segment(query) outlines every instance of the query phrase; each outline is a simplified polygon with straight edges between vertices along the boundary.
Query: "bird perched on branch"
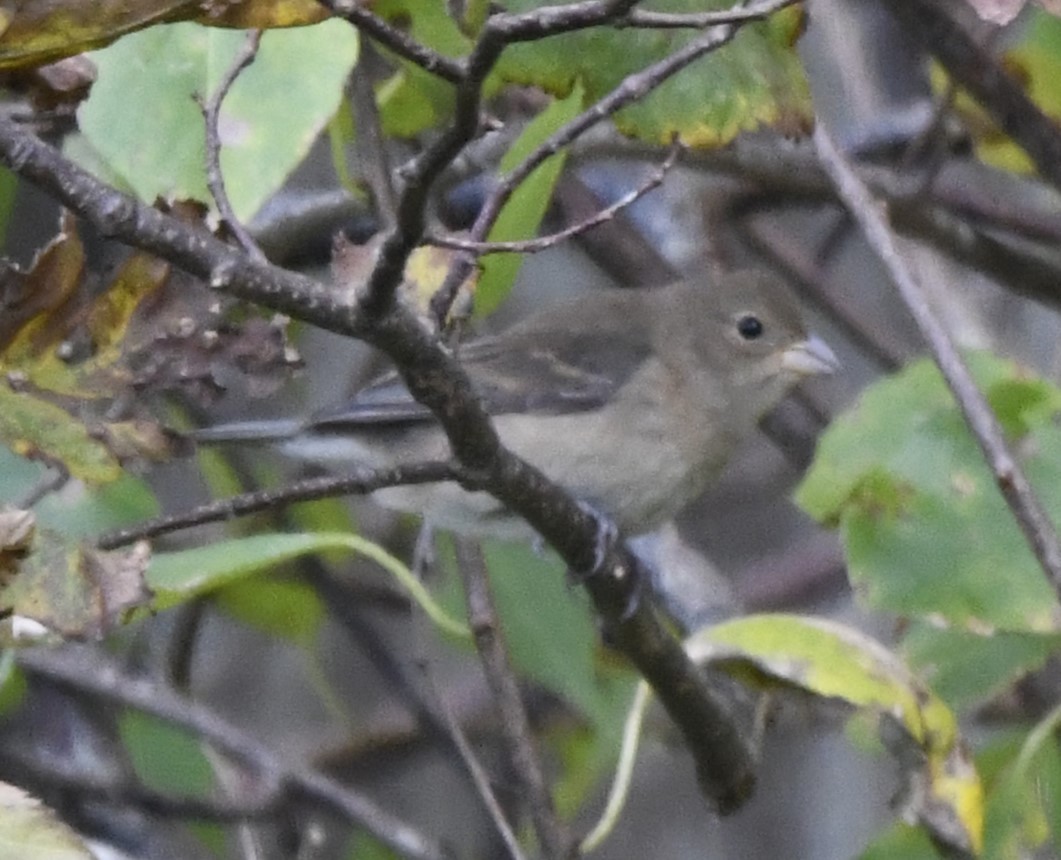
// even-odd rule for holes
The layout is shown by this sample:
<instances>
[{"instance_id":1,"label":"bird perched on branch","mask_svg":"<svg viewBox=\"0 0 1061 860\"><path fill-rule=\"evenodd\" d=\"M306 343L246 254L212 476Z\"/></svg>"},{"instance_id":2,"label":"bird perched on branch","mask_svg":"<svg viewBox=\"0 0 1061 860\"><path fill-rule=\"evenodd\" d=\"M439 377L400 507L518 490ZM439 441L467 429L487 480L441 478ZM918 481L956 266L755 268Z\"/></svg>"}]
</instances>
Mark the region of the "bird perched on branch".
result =
<instances>
[{"instance_id":1,"label":"bird perched on branch","mask_svg":"<svg viewBox=\"0 0 1061 860\"><path fill-rule=\"evenodd\" d=\"M593 293L546 308L498 335L462 343L457 354L505 446L613 521L626 535L642 535L668 520L702 492L723 467L735 447L800 378L834 371L838 363L826 343L806 333L797 300L787 287L766 272L732 272L710 281L687 281L660 288ZM448 441L430 411L413 399L393 372L362 389L348 405L301 420L244 422L203 429L192 435L199 442L275 442L289 456L322 464L356 463L374 466L448 458ZM451 483L382 489L374 495L384 506L424 514L435 527L466 533L511 538L533 534L527 525L485 492L469 492Z\"/></svg>"}]
</instances>

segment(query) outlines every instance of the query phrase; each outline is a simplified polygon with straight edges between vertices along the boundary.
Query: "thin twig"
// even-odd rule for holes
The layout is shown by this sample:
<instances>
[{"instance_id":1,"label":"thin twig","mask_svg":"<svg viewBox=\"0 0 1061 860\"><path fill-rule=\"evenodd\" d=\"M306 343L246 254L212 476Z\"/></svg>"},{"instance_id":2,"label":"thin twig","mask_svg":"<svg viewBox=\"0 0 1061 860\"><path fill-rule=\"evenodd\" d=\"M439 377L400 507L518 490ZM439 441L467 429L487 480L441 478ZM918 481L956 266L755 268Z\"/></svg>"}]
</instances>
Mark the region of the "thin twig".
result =
<instances>
[{"instance_id":1,"label":"thin twig","mask_svg":"<svg viewBox=\"0 0 1061 860\"><path fill-rule=\"evenodd\" d=\"M622 18L615 22L615 26L659 29L676 28L687 28L702 29L710 26L745 23L764 19L780 8L797 3L803 0L787 0L779 5L771 8L765 8L760 4L738 4L728 10L686 14L657 12L635 9Z\"/></svg>"},{"instance_id":2,"label":"thin twig","mask_svg":"<svg viewBox=\"0 0 1061 860\"><path fill-rule=\"evenodd\" d=\"M836 148L823 126L819 122L814 138L822 163L835 185L839 195L860 226L869 244L888 270L903 300L919 328L979 445L1001 491L1032 551L1055 588L1061 591L1061 548L1056 531L1022 469L1008 447L1000 426L946 330L930 307L923 290L907 263L878 203Z\"/></svg>"},{"instance_id":3,"label":"thin twig","mask_svg":"<svg viewBox=\"0 0 1061 860\"><path fill-rule=\"evenodd\" d=\"M365 182L371 191L383 228L389 228L395 223L397 200L386 143L382 132L376 96L370 69L377 56L370 43L361 45L359 60L352 79L352 99L356 128L356 142L362 174Z\"/></svg>"},{"instance_id":4,"label":"thin twig","mask_svg":"<svg viewBox=\"0 0 1061 860\"><path fill-rule=\"evenodd\" d=\"M521 795L527 802L543 856L552 860L563 860L571 855L574 843L557 816L534 742L529 720L521 698L518 682L508 656L481 549L473 540L458 537L454 542L458 568L464 586L469 622L485 676L498 712L500 732L518 780L522 785Z\"/></svg>"},{"instance_id":5,"label":"thin twig","mask_svg":"<svg viewBox=\"0 0 1061 860\"><path fill-rule=\"evenodd\" d=\"M199 506L185 512L157 517L134 526L105 533L96 541L100 549L110 550L141 540L213 522L223 521L295 503L352 494L367 494L385 487L455 480L460 474L459 468L446 461L429 461L378 470L366 469L351 474L305 479L278 489L248 492Z\"/></svg>"},{"instance_id":6,"label":"thin twig","mask_svg":"<svg viewBox=\"0 0 1061 860\"><path fill-rule=\"evenodd\" d=\"M591 216L563 230L535 239L518 241L478 242L463 239L456 236L440 236L428 234L424 242L438 246L467 252L477 256L496 252L537 253L553 247L562 242L578 236L612 219L620 212L662 184L667 173L674 165L682 148L680 142L674 142L666 158L641 185L624 195L620 199Z\"/></svg>"},{"instance_id":7,"label":"thin twig","mask_svg":"<svg viewBox=\"0 0 1061 860\"><path fill-rule=\"evenodd\" d=\"M444 56L417 42L405 33L369 11L364 3L357 0L318 0L327 8L337 15L347 20L359 30L367 34L389 50L429 72L453 83L458 83L464 78L464 67L460 62Z\"/></svg>"},{"instance_id":8,"label":"thin twig","mask_svg":"<svg viewBox=\"0 0 1061 860\"><path fill-rule=\"evenodd\" d=\"M428 688L436 703L436 709L441 716L451 742L458 752L475 789L488 813L512 860L525 860L525 856L514 831L509 823L492 787L490 777L476 755L466 736L440 692L429 672L425 669L424 674Z\"/></svg>"},{"instance_id":9,"label":"thin twig","mask_svg":"<svg viewBox=\"0 0 1061 860\"><path fill-rule=\"evenodd\" d=\"M263 30L249 30L245 40L222 77L213 93L207 98L198 100L204 118L206 143L205 150L207 185L216 204L220 215L237 241L255 262L265 262L264 255L234 212L225 186L220 160L222 144L220 130L220 113L223 102L241 72L253 62L257 55Z\"/></svg>"},{"instance_id":10,"label":"thin twig","mask_svg":"<svg viewBox=\"0 0 1061 860\"><path fill-rule=\"evenodd\" d=\"M667 57L623 79L616 88L559 130L531 153L495 187L485 202L469 232L471 241L484 242L504 206L515 190L537 166L585 133L595 125L633 102L639 100L694 61L729 42L737 34L740 24L729 24L710 28ZM464 252L452 262L443 284L432 298L431 311L437 321L445 320L461 286L470 274L475 263L475 256ZM765 12L779 8L790 0L764 0L756 5Z\"/></svg>"},{"instance_id":11,"label":"thin twig","mask_svg":"<svg viewBox=\"0 0 1061 860\"><path fill-rule=\"evenodd\" d=\"M252 768L267 785L308 796L326 805L348 820L362 827L403 856L425 860L444 860L446 853L442 847L381 808L368 798L305 765L284 763L272 750L204 706L146 678L125 673L116 662L98 652L69 649L61 650L30 649L20 652L17 660L24 671L65 687L83 692L107 702L137 709L188 731Z\"/></svg>"}]
</instances>

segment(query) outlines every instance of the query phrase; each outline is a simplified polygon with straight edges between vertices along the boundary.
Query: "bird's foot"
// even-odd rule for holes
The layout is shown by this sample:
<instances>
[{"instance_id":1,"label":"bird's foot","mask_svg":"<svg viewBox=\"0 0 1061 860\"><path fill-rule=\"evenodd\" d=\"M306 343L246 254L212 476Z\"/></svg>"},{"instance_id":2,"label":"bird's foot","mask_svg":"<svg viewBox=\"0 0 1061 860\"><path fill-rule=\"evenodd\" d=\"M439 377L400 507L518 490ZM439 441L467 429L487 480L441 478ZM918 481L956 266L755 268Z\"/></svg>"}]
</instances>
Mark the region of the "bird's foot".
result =
<instances>
[{"instance_id":1,"label":"bird's foot","mask_svg":"<svg viewBox=\"0 0 1061 860\"><path fill-rule=\"evenodd\" d=\"M593 520L596 526L592 563L583 569L569 569L569 578L574 584L585 585L588 580L605 575L633 578L628 587L628 593L619 621L625 621L632 617L639 607L644 589L644 578L641 574L640 565L635 557L635 567L622 566L615 569L606 569L606 562L620 538L619 530L612 520L601 513L585 501L579 500L578 504L581 510Z\"/></svg>"}]
</instances>

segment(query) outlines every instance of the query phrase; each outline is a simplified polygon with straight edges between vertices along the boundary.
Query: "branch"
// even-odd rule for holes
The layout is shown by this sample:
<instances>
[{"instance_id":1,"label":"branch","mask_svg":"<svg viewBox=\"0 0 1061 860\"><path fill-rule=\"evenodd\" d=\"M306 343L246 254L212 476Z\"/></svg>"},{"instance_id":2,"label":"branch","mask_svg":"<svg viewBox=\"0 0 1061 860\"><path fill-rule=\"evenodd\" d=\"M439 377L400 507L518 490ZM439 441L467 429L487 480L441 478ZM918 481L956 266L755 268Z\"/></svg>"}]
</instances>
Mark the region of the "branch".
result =
<instances>
[{"instance_id":1,"label":"branch","mask_svg":"<svg viewBox=\"0 0 1061 860\"><path fill-rule=\"evenodd\" d=\"M115 662L97 653L67 648L63 650L30 649L19 652L18 663L27 673L45 678L55 684L150 714L192 733L258 771L268 784L309 796L369 832L403 856L425 860L444 860L447 855L441 846L428 839L406 823L390 815L365 796L308 767L286 764L268 748L202 705L174 693L171 689L144 678L124 673Z\"/></svg>"},{"instance_id":2,"label":"branch","mask_svg":"<svg viewBox=\"0 0 1061 860\"><path fill-rule=\"evenodd\" d=\"M562 860L570 855L573 843L558 819L534 744L527 714L521 699L517 680L506 651L481 549L468 539L459 539L455 541L458 568L465 591L469 625L498 714L501 734L515 773L520 781L543 855L554 860Z\"/></svg>"},{"instance_id":3,"label":"branch","mask_svg":"<svg viewBox=\"0 0 1061 860\"><path fill-rule=\"evenodd\" d=\"M630 27L660 29L677 28L688 28L701 29L712 26L727 24L742 24L765 19L779 9L802 1L800 0L788 0L778 4L738 4L729 10L684 14L657 12L635 9L616 22L616 27Z\"/></svg>"},{"instance_id":4,"label":"branch","mask_svg":"<svg viewBox=\"0 0 1061 860\"><path fill-rule=\"evenodd\" d=\"M444 56L420 44L405 33L369 11L357 0L317 0L338 16L343 18L393 52L427 71L453 83L460 83L464 76L464 68L460 62Z\"/></svg>"},{"instance_id":5,"label":"branch","mask_svg":"<svg viewBox=\"0 0 1061 860\"><path fill-rule=\"evenodd\" d=\"M518 838L506 818L505 813L494 791L489 774L477 757L472 746L455 717L443 699L434 680L425 671L425 675L446 727L450 741L459 753L466 772L472 780L474 787L505 847L511 860L526 860L526 856L520 846Z\"/></svg>"},{"instance_id":6,"label":"branch","mask_svg":"<svg viewBox=\"0 0 1061 860\"><path fill-rule=\"evenodd\" d=\"M1061 134L1056 123L1043 112L1028 96L1023 85L1006 71L999 61L973 35L963 24L951 16L951 9L946 9L936 0L895 0L887 6L912 37L939 61L953 78L973 95L987 111L1005 134L1009 136L1029 155L1043 178L1061 190Z\"/></svg>"},{"instance_id":7,"label":"branch","mask_svg":"<svg viewBox=\"0 0 1061 860\"><path fill-rule=\"evenodd\" d=\"M262 30L249 30L244 42L212 94L206 99L197 99L204 118L206 148L205 152L207 184L221 217L226 223L237 241L255 262L265 262L264 255L234 212L226 189L220 163L221 144L219 124L221 106L232 86L242 71L253 62L257 55L262 35Z\"/></svg>"},{"instance_id":8,"label":"branch","mask_svg":"<svg viewBox=\"0 0 1061 860\"><path fill-rule=\"evenodd\" d=\"M1007 446L1001 428L944 327L934 314L921 287L903 257L878 203L837 150L820 123L813 136L823 165L830 176L841 198L860 226L868 243L884 264L928 345L970 428L979 445L1001 491L1032 551L1055 588L1061 592L1061 548L1056 531L1023 471Z\"/></svg>"},{"instance_id":9,"label":"branch","mask_svg":"<svg viewBox=\"0 0 1061 860\"><path fill-rule=\"evenodd\" d=\"M352 474L305 479L278 489L248 492L199 506L185 512L157 517L134 526L105 533L96 541L99 549L110 550L142 540L213 522L225 521L265 510L275 509L294 503L354 494L367 494L382 488L398 485L412 485L457 479L460 467L445 461L430 461L376 470L364 469Z\"/></svg>"},{"instance_id":10,"label":"branch","mask_svg":"<svg viewBox=\"0 0 1061 860\"><path fill-rule=\"evenodd\" d=\"M61 761L51 756L46 762L23 751L5 754L3 758L7 774L15 767L26 773L28 786L37 791L38 785L60 790L78 797L80 801L101 802L135 808L162 818L174 818L226 823L265 819L280 814L282 796L273 788L251 799L237 802L167 794L133 782L82 769L72 762Z\"/></svg>"},{"instance_id":11,"label":"branch","mask_svg":"<svg viewBox=\"0 0 1061 860\"><path fill-rule=\"evenodd\" d=\"M667 172L673 167L682 148L677 141L672 146L667 157L640 186L624 195L620 199L589 217L565 229L546 236L530 240L495 242L477 242L454 236L441 236L427 235L424 242L438 246L468 252L476 257L495 252L538 253L584 233L611 220L620 212L662 184Z\"/></svg>"}]
</instances>

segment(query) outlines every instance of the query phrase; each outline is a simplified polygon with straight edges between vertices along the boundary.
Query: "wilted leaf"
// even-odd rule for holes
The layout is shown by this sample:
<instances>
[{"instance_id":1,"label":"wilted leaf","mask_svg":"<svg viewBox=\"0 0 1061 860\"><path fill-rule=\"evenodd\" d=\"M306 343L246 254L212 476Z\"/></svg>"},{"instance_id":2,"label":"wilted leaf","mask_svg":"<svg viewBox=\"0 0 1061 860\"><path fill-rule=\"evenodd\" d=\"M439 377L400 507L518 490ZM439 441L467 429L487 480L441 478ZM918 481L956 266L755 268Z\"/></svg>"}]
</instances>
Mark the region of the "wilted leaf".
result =
<instances>
[{"instance_id":1,"label":"wilted leaf","mask_svg":"<svg viewBox=\"0 0 1061 860\"><path fill-rule=\"evenodd\" d=\"M1018 80L1038 107L1056 122L1061 115L1061 23L1056 16L1061 14L1061 3L1053 0L1048 4L1042 1L1012 33L1020 38L1011 42L1007 33L1006 49L1001 59L1004 70ZM954 105L962 119L962 126L969 130L976 145L977 155L986 162L1007 171L1033 173L1034 167L1027 153L1015 143L1007 131L999 128L976 101L960 91ZM945 78L941 71L934 76L940 85Z\"/></svg>"},{"instance_id":2,"label":"wilted leaf","mask_svg":"<svg viewBox=\"0 0 1061 860\"><path fill-rule=\"evenodd\" d=\"M158 392L176 389L203 403L212 402L225 390L224 380L231 379L236 371L252 396L268 396L289 379L293 370L301 365L301 359L287 339L288 319L278 316L267 319L257 316L244 317L237 322L230 321L232 304L220 301L216 293L194 278L176 271L149 300L142 303L130 323L123 347L132 387L138 391Z\"/></svg>"},{"instance_id":3,"label":"wilted leaf","mask_svg":"<svg viewBox=\"0 0 1061 860\"><path fill-rule=\"evenodd\" d=\"M853 586L870 606L911 616L930 615L984 634L993 630L1054 632L1061 621L1057 596L1032 555L936 367L921 360L896 375L870 386L851 410L836 419L820 441L815 462L797 493L797 502L817 520L839 524ZM1061 434L1051 418L1061 409L1061 391L1011 363L984 354L971 356L973 373L1007 433L1027 453L1023 465L1055 520L1061 522Z\"/></svg>"},{"instance_id":4,"label":"wilted leaf","mask_svg":"<svg viewBox=\"0 0 1061 860\"><path fill-rule=\"evenodd\" d=\"M328 16L327 10L313 0L243 0L237 3L204 4L199 0L97 0L89 4L81 0L33 0L3 7L0 11L0 69L33 67L108 44L122 35L162 22L194 19L206 24L234 27L259 28L284 27L315 23Z\"/></svg>"},{"instance_id":5,"label":"wilted leaf","mask_svg":"<svg viewBox=\"0 0 1061 860\"><path fill-rule=\"evenodd\" d=\"M5 360L11 363L24 360L63 335L57 330L51 314L61 307L82 283L84 264L84 248L76 231L73 216L64 212L57 235L38 252L26 271L4 262L0 280L0 355L7 353ZM16 337L21 343L15 345Z\"/></svg>"},{"instance_id":6,"label":"wilted leaf","mask_svg":"<svg viewBox=\"0 0 1061 860\"><path fill-rule=\"evenodd\" d=\"M17 564L13 576L0 593L0 609L38 622L65 637L99 639L122 621L130 610L147 602L151 596L144 583L144 574L150 553L146 542L124 551L102 552L72 542L56 532L40 530L31 549Z\"/></svg>"},{"instance_id":7,"label":"wilted leaf","mask_svg":"<svg viewBox=\"0 0 1061 860\"><path fill-rule=\"evenodd\" d=\"M59 463L73 476L86 482L99 484L115 480L122 475L121 465L106 446L93 437L82 422L60 407L27 392L14 391L0 384L0 442L20 456Z\"/></svg>"},{"instance_id":8,"label":"wilted leaf","mask_svg":"<svg viewBox=\"0 0 1061 860\"><path fill-rule=\"evenodd\" d=\"M1016 18L1028 4L1028 0L966 0L982 19L998 25L1006 25ZM1036 5L1053 15L1061 15L1061 2L1057 0L1036 0Z\"/></svg>"},{"instance_id":9,"label":"wilted leaf","mask_svg":"<svg viewBox=\"0 0 1061 860\"><path fill-rule=\"evenodd\" d=\"M76 833L52 810L20 789L6 783L0 783L0 855L21 860L93 860L93 856Z\"/></svg>"},{"instance_id":10,"label":"wilted leaf","mask_svg":"<svg viewBox=\"0 0 1061 860\"><path fill-rule=\"evenodd\" d=\"M1027 0L966 0L982 19L1001 25L1007 24L1017 16L1027 3Z\"/></svg>"},{"instance_id":11,"label":"wilted leaf","mask_svg":"<svg viewBox=\"0 0 1061 860\"><path fill-rule=\"evenodd\" d=\"M692 660L711 663L741 677L791 685L813 695L877 713L886 718L881 724L882 738L897 755L907 785L903 813L924 826L938 843L967 854L977 854L982 844L984 807L981 783L959 737L956 718L946 705L920 682L898 658L879 643L854 629L829 620L777 614L738 618L701 631L685 642ZM895 737L891 727L900 727L903 741ZM911 745L919 754L911 757L905 748Z\"/></svg>"}]
</instances>

